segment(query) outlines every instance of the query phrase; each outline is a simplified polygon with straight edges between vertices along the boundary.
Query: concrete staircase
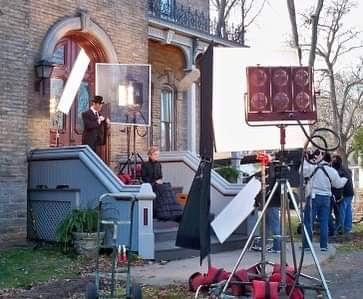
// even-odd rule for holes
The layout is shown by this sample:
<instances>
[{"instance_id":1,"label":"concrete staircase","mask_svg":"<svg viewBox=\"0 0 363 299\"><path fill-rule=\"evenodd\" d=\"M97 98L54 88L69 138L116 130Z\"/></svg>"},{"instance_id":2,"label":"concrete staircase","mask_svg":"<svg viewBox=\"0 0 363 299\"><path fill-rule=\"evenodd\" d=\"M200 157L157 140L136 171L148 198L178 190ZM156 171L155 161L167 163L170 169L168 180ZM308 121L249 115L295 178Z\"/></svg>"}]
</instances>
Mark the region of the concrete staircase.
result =
<instances>
[{"instance_id":1,"label":"concrete staircase","mask_svg":"<svg viewBox=\"0 0 363 299\"><path fill-rule=\"evenodd\" d=\"M181 248L175 246L175 242L178 228L178 223L171 221L164 222L156 220L154 220L155 248L155 261L166 260L174 260L193 257L199 256L199 251L195 250ZM244 245L247 238L246 234L238 233L234 233L224 244L220 244L216 237L213 234L211 237L211 249L212 253L227 251L238 249L242 249L243 245Z\"/></svg>"}]
</instances>

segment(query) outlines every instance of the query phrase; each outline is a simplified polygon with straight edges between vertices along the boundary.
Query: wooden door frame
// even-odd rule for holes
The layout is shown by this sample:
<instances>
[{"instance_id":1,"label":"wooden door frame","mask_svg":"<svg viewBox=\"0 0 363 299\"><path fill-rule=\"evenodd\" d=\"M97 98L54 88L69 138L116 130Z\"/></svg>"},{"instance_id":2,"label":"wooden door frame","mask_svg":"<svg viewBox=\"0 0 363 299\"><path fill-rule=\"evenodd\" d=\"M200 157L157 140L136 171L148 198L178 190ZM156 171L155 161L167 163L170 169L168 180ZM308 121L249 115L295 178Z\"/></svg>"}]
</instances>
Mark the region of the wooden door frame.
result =
<instances>
[{"instance_id":1,"label":"wooden door frame","mask_svg":"<svg viewBox=\"0 0 363 299\"><path fill-rule=\"evenodd\" d=\"M68 40L74 41L79 47L84 49L87 54L90 58L92 62L97 63L103 63L107 62L107 58L106 53L101 45L94 37L89 34L82 32L69 32L69 34L65 35L57 44L54 51L57 49L59 44L64 43ZM110 163L110 132L108 132L105 146L100 146L97 148L97 152L104 161L108 164ZM70 130L69 134L74 134L73 130L75 129L76 119L76 107L75 102L72 105L70 113L71 113L71 117L65 117L66 121L69 122ZM90 74L93 78L87 82L92 86L89 86L90 97L95 96L95 75L95 66L94 71ZM55 66L55 73L52 74L52 78L57 78L57 69ZM71 69L66 69L67 78ZM50 139L52 139L52 133L52 128L50 128ZM72 53L65 53L65 59L70 58L66 56ZM63 80L67 79L64 76ZM69 138L73 138L70 135Z\"/></svg>"}]
</instances>

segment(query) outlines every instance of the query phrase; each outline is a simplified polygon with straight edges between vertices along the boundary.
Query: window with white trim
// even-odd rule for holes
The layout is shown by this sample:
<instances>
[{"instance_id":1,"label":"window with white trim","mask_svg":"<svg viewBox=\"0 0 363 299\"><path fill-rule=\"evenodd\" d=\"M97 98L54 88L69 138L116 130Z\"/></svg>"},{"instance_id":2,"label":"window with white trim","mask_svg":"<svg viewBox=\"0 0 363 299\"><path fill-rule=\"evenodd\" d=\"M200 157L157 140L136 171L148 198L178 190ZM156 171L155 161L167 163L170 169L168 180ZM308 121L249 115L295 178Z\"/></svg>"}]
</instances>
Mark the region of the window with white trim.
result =
<instances>
[{"instance_id":1,"label":"window with white trim","mask_svg":"<svg viewBox=\"0 0 363 299\"><path fill-rule=\"evenodd\" d=\"M172 88L166 87L161 90L160 106L161 108L160 115L161 131L160 138L160 149L163 151L170 151L174 149L174 93Z\"/></svg>"}]
</instances>

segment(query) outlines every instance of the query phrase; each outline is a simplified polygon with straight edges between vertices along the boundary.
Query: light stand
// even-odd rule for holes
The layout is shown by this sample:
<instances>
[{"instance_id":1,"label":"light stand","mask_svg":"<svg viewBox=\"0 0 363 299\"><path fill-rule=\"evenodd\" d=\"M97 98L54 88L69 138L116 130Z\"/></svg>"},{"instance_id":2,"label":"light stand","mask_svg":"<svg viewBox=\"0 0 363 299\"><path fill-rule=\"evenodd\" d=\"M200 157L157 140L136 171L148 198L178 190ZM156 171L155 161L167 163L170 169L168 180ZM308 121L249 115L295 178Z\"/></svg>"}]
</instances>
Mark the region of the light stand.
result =
<instances>
[{"instance_id":1,"label":"light stand","mask_svg":"<svg viewBox=\"0 0 363 299\"><path fill-rule=\"evenodd\" d=\"M132 114L132 124L134 125L130 125L126 127L127 141L127 158L126 162L122 165L120 170L121 174L127 167L127 173L133 180L137 181L141 178L139 178L138 179L136 167L137 168L138 161L143 162L143 160L140 154L136 152L136 132L137 128L136 123L137 111L138 110L134 109L129 112L128 113L126 117L128 123L129 114ZM133 138L132 142L132 153L131 150L131 129Z\"/></svg>"},{"instance_id":2,"label":"light stand","mask_svg":"<svg viewBox=\"0 0 363 299\"><path fill-rule=\"evenodd\" d=\"M59 124L58 119L55 120L56 126L56 147L59 147L60 145L60 137L59 128Z\"/></svg>"},{"instance_id":3,"label":"light stand","mask_svg":"<svg viewBox=\"0 0 363 299\"><path fill-rule=\"evenodd\" d=\"M286 264L287 260L286 255L286 245L288 238L286 234L286 215L290 224L291 224L291 221L289 213L289 195L299 220L303 228L306 240L311 251L313 259L319 273L320 280L303 274L299 274L303 277L319 282L320 285L307 287L300 284L298 285L302 288L307 288L315 290L318 292L325 291L328 299L332 298L326 281L311 241L306 228L302 220L296 200L290 184L286 175L287 173L288 166L284 161L280 161L281 173L281 177L277 179L267 200L263 198L262 201L264 204L262 211L255 224L231 273L227 281L217 285L212 286L211 293L219 298L231 298L231 296L227 294L227 290L235 273L237 270L253 239L255 233L261 222L263 225L261 262L262 266L262 271L261 276L265 279L265 265L267 264L265 255L266 249L265 239L266 231L264 220L266 211L272 200L275 193L280 186L281 190L280 198L281 204L281 236L280 271L281 277L280 288L281 298L290 298L284 293L287 284L286 279L287 271ZM285 145L286 125L280 125L280 140L281 152L283 153L285 149ZM294 246L292 245L295 270L297 270L296 265ZM266 196L265 192L262 192L262 197ZM291 233L291 225L290 226L290 235Z\"/></svg>"}]
</instances>

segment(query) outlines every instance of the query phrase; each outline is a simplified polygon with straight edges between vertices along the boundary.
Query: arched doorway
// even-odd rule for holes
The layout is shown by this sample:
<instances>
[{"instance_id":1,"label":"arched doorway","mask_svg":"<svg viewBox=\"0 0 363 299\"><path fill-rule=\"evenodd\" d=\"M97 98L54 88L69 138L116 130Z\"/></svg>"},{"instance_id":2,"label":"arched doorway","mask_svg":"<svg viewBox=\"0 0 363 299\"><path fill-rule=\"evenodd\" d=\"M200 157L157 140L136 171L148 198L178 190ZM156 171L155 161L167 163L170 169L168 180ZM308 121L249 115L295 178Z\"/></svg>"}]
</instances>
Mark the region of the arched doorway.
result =
<instances>
[{"instance_id":1,"label":"arched doorway","mask_svg":"<svg viewBox=\"0 0 363 299\"><path fill-rule=\"evenodd\" d=\"M58 42L53 53L52 60L55 64L50 81L50 144L54 146L56 143L57 128L59 136L59 146L80 145L82 141L83 124L81 115L85 111L89 109L91 99L95 94L95 64L99 62L106 62L105 54L100 45L92 37L82 33L74 33L65 36ZM83 48L91 60L88 68L85 74L78 92L73 102L71 109L67 115L55 111L65 84L72 69L74 63L81 48ZM107 163L109 162L109 155L110 141L108 137L105 146L100 146L97 151L101 158ZM103 110L103 114L107 115L108 108L106 104Z\"/></svg>"}]
</instances>

